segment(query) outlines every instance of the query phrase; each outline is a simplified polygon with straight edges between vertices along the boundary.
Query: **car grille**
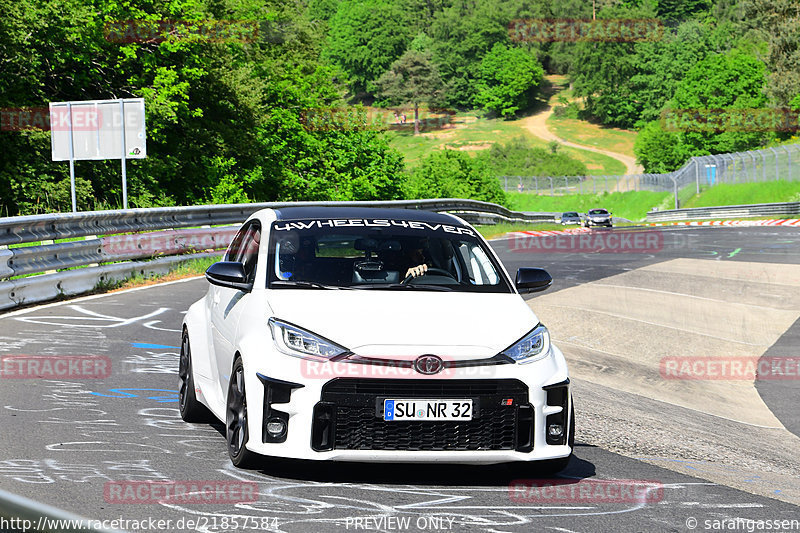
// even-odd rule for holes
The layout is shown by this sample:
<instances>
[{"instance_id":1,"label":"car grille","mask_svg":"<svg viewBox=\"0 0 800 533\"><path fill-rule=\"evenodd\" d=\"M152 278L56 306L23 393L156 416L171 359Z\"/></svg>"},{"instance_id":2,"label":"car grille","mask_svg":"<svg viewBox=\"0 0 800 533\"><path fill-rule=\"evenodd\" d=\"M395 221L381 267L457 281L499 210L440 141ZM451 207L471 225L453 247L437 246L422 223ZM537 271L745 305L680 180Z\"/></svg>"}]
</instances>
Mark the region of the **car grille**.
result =
<instances>
[{"instance_id":1,"label":"car grille","mask_svg":"<svg viewBox=\"0 0 800 533\"><path fill-rule=\"evenodd\" d=\"M335 449L358 450L407 450L412 451L477 450L514 450L526 452L532 450L533 411L529 403L527 386L519 380L405 380L355 379L338 378L327 383L323 388L320 402L315 406L312 433L312 448L318 451ZM382 402L385 398L408 399L469 398L473 400L474 419L470 421L384 421L382 417ZM510 398L512 405L500 405Z\"/></svg>"}]
</instances>

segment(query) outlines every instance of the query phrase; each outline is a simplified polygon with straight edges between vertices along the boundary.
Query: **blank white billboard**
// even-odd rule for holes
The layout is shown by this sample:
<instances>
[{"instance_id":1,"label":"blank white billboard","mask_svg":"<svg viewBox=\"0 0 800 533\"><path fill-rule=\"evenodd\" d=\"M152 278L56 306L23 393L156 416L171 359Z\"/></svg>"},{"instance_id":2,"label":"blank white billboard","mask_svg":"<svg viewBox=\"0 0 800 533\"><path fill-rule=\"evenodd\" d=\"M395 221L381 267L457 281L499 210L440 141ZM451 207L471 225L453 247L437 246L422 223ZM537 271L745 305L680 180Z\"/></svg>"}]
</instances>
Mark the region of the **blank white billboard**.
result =
<instances>
[{"instance_id":1,"label":"blank white billboard","mask_svg":"<svg viewBox=\"0 0 800 533\"><path fill-rule=\"evenodd\" d=\"M146 140L144 98L132 98L130 99L60 102L50 103L50 118L52 157L53 161L84 160L123 159L123 146L126 159L140 159L146 157Z\"/></svg>"}]
</instances>

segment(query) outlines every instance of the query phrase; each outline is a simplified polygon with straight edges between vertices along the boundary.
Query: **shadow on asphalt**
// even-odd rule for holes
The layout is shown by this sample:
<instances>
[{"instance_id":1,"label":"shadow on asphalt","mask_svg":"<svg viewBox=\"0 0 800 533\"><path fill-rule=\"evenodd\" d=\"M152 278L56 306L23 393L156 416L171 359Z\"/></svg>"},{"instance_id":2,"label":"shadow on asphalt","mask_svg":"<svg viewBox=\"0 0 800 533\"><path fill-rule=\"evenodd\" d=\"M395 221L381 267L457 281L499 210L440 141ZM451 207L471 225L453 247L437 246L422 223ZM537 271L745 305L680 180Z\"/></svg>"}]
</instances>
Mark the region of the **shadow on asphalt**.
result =
<instances>
[{"instance_id":1,"label":"shadow on asphalt","mask_svg":"<svg viewBox=\"0 0 800 533\"><path fill-rule=\"evenodd\" d=\"M357 463L267 459L257 470L272 478L291 480L333 483L363 483L450 486L508 486L511 481L522 479L544 479L561 478L577 480L595 476L595 465L574 455L567 468L558 474L547 474L537 470L536 464L522 463L476 466L441 464Z\"/></svg>"}]
</instances>

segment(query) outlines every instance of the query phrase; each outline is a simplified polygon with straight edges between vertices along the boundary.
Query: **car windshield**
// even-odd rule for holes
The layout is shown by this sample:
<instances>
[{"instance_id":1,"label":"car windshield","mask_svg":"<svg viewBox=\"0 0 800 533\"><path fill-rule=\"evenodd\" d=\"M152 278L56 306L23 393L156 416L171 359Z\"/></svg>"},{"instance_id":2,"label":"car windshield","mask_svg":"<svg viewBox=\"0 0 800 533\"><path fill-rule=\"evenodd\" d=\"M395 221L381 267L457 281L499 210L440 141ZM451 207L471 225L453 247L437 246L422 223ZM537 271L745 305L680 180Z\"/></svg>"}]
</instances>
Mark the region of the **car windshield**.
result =
<instances>
[{"instance_id":1,"label":"car windshield","mask_svg":"<svg viewBox=\"0 0 800 533\"><path fill-rule=\"evenodd\" d=\"M567 212L563 214L563 217L576 217L580 216L576 213L578 212Z\"/></svg>"},{"instance_id":2,"label":"car windshield","mask_svg":"<svg viewBox=\"0 0 800 533\"><path fill-rule=\"evenodd\" d=\"M313 220L284 220L273 223L269 245L268 266L268 286L275 289L284 288L414 289L447 291L508 293L513 291L490 251L472 229L465 226L403 220L375 219L317 219ZM421 276L407 279L408 268L427 264L427 272Z\"/></svg>"},{"instance_id":3,"label":"car windshield","mask_svg":"<svg viewBox=\"0 0 800 533\"><path fill-rule=\"evenodd\" d=\"M606 215L608 214L607 210L603 209L591 209L588 214L591 215Z\"/></svg>"}]
</instances>

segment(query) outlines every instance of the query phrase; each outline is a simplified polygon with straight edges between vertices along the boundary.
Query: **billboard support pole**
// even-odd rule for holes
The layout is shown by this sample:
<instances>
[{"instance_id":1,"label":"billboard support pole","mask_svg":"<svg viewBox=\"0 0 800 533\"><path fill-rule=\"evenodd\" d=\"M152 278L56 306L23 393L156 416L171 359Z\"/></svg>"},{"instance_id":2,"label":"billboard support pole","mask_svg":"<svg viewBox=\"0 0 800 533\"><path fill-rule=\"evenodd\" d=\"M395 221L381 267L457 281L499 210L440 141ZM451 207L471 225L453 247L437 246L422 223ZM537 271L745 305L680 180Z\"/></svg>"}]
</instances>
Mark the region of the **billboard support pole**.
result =
<instances>
[{"instance_id":1,"label":"billboard support pole","mask_svg":"<svg viewBox=\"0 0 800 533\"><path fill-rule=\"evenodd\" d=\"M125 135L126 131L125 126L125 112L123 99L119 100L121 112L121 151L122 149L121 158L122 182L123 208L128 209L127 187L126 164L126 150Z\"/></svg>"},{"instance_id":2,"label":"billboard support pole","mask_svg":"<svg viewBox=\"0 0 800 533\"><path fill-rule=\"evenodd\" d=\"M72 125L73 125L71 103L67 103L68 112L69 134L70 141L69 142L70 154L69 163L70 175L71 195L72 213L77 212L75 175L74 170L74 149Z\"/></svg>"}]
</instances>

